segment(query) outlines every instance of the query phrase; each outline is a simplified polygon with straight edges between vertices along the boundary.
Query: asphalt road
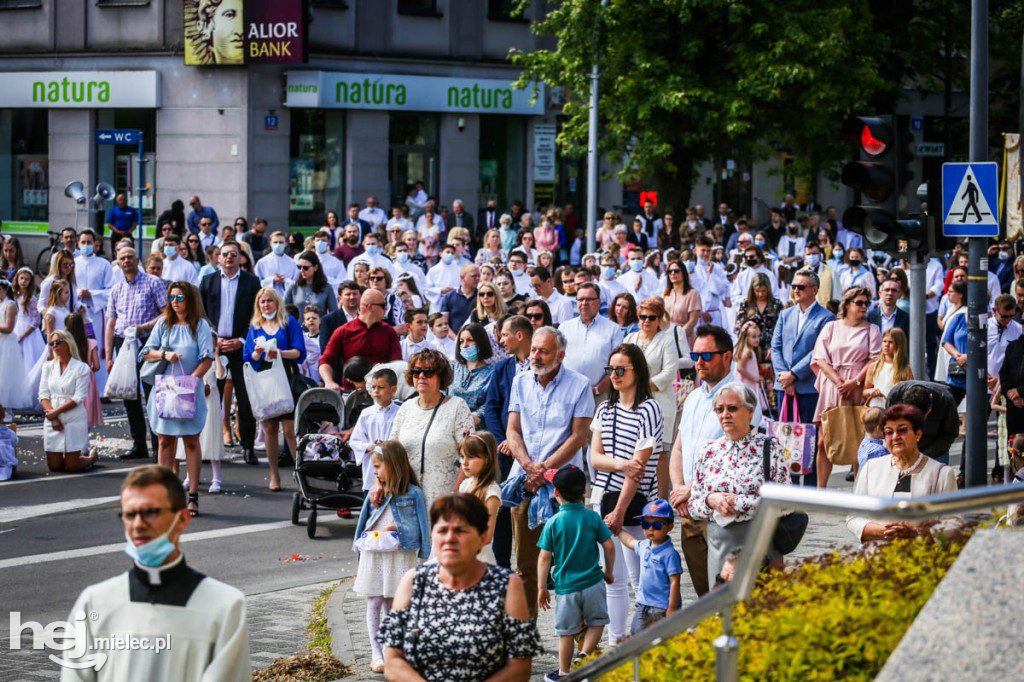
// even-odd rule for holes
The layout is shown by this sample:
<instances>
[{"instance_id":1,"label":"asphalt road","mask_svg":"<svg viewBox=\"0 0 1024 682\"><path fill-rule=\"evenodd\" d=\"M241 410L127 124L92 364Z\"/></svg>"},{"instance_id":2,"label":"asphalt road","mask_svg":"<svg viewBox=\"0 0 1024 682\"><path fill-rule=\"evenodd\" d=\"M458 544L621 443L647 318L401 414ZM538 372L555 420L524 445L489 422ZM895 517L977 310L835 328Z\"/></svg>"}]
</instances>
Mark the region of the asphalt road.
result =
<instances>
[{"instance_id":1,"label":"asphalt road","mask_svg":"<svg viewBox=\"0 0 1024 682\"><path fill-rule=\"evenodd\" d=\"M121 523L117 517L119 488L128 470L148 460L119 461L115 456L129 447L125 419L111 415L113 422L97 429L91 442L102 457L96 468L83 474L51 474L45 469L40 426L25 425L20 428L20 463L15 480L0 485L0 596L0 640L9 639L9 611L20 611L22 620L44 623L65 618L82 588L123 571L131 564L122 549L125 541ZM283 491L270 493L267 463L252 467L235 458L222 464L223 493L207 494L210 469L205 463L200 491L200 516L193 519L183 538L186 559L198 570L253 595L318 583L354 574L356 562L351 543L356 521L337 518L333 511L320 512L316 538L308 539L305 526L291 526L292 493L297 490L290 468L282 472Z\"/></svg>"}]
</instances>

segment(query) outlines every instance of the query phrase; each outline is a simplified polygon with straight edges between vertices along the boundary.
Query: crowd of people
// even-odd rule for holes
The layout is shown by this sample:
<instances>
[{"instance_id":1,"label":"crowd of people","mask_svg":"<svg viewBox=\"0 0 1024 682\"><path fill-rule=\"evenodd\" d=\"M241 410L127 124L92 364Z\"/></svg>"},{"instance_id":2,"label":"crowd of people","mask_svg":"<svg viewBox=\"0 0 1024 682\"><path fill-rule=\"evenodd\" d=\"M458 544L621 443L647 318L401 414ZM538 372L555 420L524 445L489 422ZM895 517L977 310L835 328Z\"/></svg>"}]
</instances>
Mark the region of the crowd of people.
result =
<instances>
[{"instance_id":1,"label":"crowd of people","mask_svg":"<svg viewBox=\"0 0 1024 682\"><path fill-rule=\"evenodd\" d=\"M683 565L698 596L728 578L765 482L829 486L833 464L849 464L857 493L918 496L957 487L957 474L946 465L964 410L967 341L965 249L927 261L926 377L913 376L908 356L908 265L888 253L871 251L838 222L836 208L803 212L787 200L762 226L721 204L713 217L696 205L679 217L647 202L633 218L606 211L596 228L598 251L586 253L586 228L570 206L499 212L492 201L475 217L457 200L449 211L414 187L386 214L373 196L308 235L240 217L228 226L195 196L187 219L180 201L161 217L148 255L133 241L123 215L114 215L107 234L66 228L46 274L25 267L17 237L4 237L0 259L0 375L27 379L0 383L0 403L8 410L42 411L48 467L77 472L95 465L88 430L102 422L101 399L118 357L127 352L140 389L123 397L133 444L125 459L150 457L175 471L185 461L184 514L198 516L202 461L211 462L210 493L219 492L225 448L239 444L243 460L255 466L257 446L267 451L270 491L283 488L279 468L298 454L292 413L273 412L251 388L258 374L282 364L288 385L327 387L345 394L348 416L342 435L363 473L364 500L355 533L360 559L355 591L366 596L373 669L395 676L409 667L427 679L482 679L507 665L514 678L537 650L536 611L554 604L560 666L548 679L568 673L580 634L582 655L596 650L607 625L610 646L679 608ZM991 247L988 386L1003 432L993 479L1010 480L1009 454L1024 414L1023 257L1002 241ZM478 642L503 639L507 658L453 658L465 628L420 628L421 615L443 625L469 601ZM915 535L926 528L852 518L847 525L859 541ZM0 473L10 477L18 462L0 437ZM767 561L775 565L784 553L772 548Z\"/></svg>"}]
</instances>

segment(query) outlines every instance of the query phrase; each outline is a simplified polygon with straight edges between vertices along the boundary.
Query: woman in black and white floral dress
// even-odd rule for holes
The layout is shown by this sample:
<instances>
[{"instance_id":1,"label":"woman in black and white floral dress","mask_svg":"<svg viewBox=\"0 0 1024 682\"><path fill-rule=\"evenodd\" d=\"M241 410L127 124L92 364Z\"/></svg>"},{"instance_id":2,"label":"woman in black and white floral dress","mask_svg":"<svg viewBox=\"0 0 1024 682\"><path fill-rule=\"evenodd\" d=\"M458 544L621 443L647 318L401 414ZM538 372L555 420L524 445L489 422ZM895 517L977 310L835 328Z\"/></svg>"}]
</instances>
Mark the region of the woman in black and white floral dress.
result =
<instances>
[{"instance_id":1,"label":"woman in black and white floral dress","mask_svg":"<svg viewBox=\"0 0 1024 682\"><path fill-rule=\"evenodd\" d=\"M389 680L418 675L429 682L464 682L487 679L502 671L508 676L504 679L529 680L533 657L542 651L535 622L531 620L521 579L507 569L482 562L477 559L490 518L487 509L479 499L466 493L440 496L431 506L430 514L434 555L439 561L420 566L406 574L399 585L391 611L380 629L379 639L385 651L385 675Z\"/></svg>"}]
</instances>

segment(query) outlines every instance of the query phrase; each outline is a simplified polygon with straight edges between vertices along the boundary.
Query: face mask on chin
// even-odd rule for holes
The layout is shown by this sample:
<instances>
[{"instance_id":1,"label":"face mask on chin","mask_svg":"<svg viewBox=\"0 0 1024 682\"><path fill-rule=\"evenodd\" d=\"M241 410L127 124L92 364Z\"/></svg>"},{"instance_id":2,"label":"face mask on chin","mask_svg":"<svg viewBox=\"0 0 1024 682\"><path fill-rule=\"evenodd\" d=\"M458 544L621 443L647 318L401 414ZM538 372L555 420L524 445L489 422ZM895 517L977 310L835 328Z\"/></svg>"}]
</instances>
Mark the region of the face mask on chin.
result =
<instances>
[{"instance_id":1,"label":"face mask on chin","mask_svg":"<svg viewBox=\"0 0 1024 682\"><path fill-rule=\"evenodd\" d=\"M175 551L175 546L169 539L169 533L176 523L181 513L179 509L167 531L147 543L137 546L133 543L127 530L125 532L126 544L124 548L125 553L141 565L153 568L160 567L167 557Z\"/></svg>"}]
</instances>

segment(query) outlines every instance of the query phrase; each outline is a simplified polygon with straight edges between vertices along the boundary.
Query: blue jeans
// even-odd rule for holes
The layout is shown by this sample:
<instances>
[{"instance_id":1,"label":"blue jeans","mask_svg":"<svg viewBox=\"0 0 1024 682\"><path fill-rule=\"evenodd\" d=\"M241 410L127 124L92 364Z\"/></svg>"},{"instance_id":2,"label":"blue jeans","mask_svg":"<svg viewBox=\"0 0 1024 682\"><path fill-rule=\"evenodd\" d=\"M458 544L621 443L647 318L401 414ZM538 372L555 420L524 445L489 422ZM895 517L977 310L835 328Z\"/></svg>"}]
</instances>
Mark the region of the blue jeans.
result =
<instances>
[{"instance_id":1,"label":"blue jeans","mask_svg":"<svg viewBox=\"0 0 1024 682\"><path fill-rule=\"evenodd\" d=\"M635 634L641 630L666 617L666 610L664 609L637 603L631 625L631 634Z\"/></svg>"}]
</instances>

